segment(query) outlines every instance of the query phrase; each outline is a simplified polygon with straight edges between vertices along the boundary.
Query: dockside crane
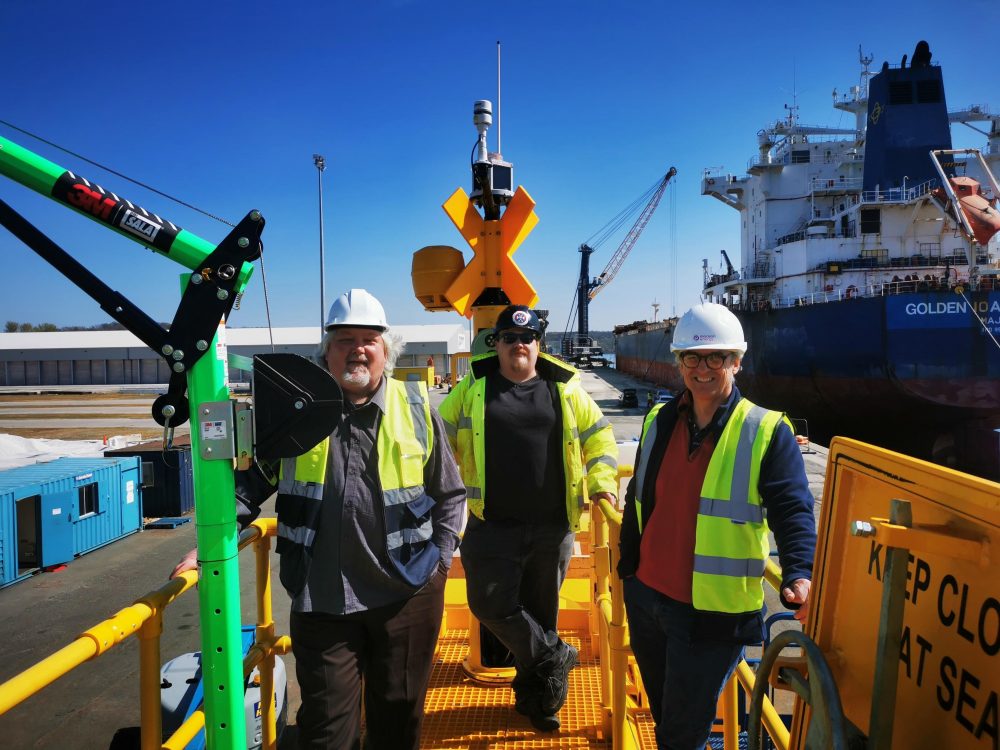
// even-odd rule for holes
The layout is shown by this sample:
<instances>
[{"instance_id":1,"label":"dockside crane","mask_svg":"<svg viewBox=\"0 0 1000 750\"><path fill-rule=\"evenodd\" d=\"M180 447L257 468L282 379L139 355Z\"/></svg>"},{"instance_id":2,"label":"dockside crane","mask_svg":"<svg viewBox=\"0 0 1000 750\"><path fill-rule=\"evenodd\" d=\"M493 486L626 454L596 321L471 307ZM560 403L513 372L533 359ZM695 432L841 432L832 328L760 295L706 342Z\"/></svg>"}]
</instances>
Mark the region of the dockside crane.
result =
<instances>
[{"instance_id":1,"label":"dockside crane","mask_svg":"<svg viewBox=\"0 0 1000 750\"><path fill-rule=\"evenodd\" d=\"M570 324L566 328L567 332L562 343L562 355L579 366L587 366L604 363L603 350L594 345L589 333L589 304L601 290L608 286L617 274L654 213L670 180L676 175L676 169L672 166L662 178L588 240L580 245L581 261L576 297L577 335L569 336ZM641 206L639 213L630 229L600 275L591 280L589 266L591 254L629 219Z\"/></svg>"}]
</instances>

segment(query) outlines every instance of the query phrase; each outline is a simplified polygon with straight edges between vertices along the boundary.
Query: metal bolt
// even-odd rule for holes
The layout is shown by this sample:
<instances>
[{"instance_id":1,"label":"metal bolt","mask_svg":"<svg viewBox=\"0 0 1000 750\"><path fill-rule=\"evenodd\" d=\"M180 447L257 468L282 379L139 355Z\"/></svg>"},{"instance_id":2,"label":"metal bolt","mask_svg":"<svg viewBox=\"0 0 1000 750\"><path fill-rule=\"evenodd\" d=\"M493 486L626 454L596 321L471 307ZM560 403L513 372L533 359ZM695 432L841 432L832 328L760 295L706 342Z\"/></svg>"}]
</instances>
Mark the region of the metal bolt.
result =
<instances>
[{"instance_id":1,"label":"metal bolt","mask_svg":"<svg viewBox=\"0 0 1000 750\"><path fill-rule=\"evenodd\" d=\"M166 344L162 346L161 351L165 356L169 356L173 352L173 348L170 344Z\"/></svg>"},{"instance_id":2,"label":"metal bolt","mask_svg":"<svg viewBox=\"0 0 1000 750\"><path fill-rule=\"evenodd\" d=\"M228 299L229 295L228 291L224 289L218 289L217 292L217 298L220 300L224 300Z\"/></svg>"},{"instance_id":3,"label":"metal bolt","mask_svg":"<svg viewBox=\"0 0 1000 750\"><path fill-rule=\"evenodd\" d=\"M261 213L257 210L253 210L250 214L251 220L256 222L261 220Z\"/></svg>"},{"instance_id":4,"label":"metal bolt","mask_svg":"<svg viewBox=\"0 0 1000 750\"><path fill-rule=\"evenodd\" d=\"M196 273L191 275L191 283L195 285L201 284L203 280L200 274Z\"/></svg>"},{"instance_id":5,"label":"metal bolt","mask_svg":"<svg viewBox=\"0 0 1000 750\"><path fill-rule=\"evenodd\" d=\"M212 448L210 447L205 447L205 452L210 454L211 452L212 454Z\"/></svg>"},{"instance_id":6,"label":"metal bolt","mask_svg":"<svg viewBox=\"0 0 1000 750\"><path fill-rule=\"evenodd\" d=\"M850 528L850 532L852 536L863 537L867 537L874 536L876 532L871 523L864 521L852 521Z\"/></svg>"},{"instance_id":7,"label":"metal bolt","mask_svg":"<svg viewBox=\"0 0 1000 750\"><path fill-rule=\"evenodd\" d=\"M235 269L232 265L226 264L221 266L218 270L218 275L221 279L226 280L232 279L235 275Z\"/></svg>"},{"instance_id":8,"label":"metal bolt","mask_svg":"<svg viewBox=\"0 0 1000 750\"><path fill-rule=\"evenodd\" d=\"M176 372L180 373L185 371L185 365L181 362L174 362L172 369Z\"/></svg>"},{"instance_id":9,"label":"metal bolt","mask_svg":"<svg viewBox=\"0 0 1000 750\"><path fill-rule=\"evenodd\" d=\"M176 412L175 406L169 405L165 405L161 411L161 415L165 417L172 417Z\"/></svg>"},{"instance_id":10,"label":"metal bolt","mask_svg":"<svg viewBox=\"0 0 1000 750\"><path fill-rule=\"evenodd\" d=\"M296 400L294 403L294 407L299 410L303 409L305 405L303 401L301 400Z\"/></svg>"},{"instance_id":11,"label":"metal bolt","mask_svg":"<svg viewBox=\"0 0 1000 750\"><path fill-rule=\"evenodd\" d=\"M249 239L245 237L240 237L237 242L238 246L242 248L248 247L249 243Z\"/></svg>"},{"instance_id":12,"label":"metal bolt","mask_svg":"<svg viewBox=\"0 0 1000 750\"><path fill-rule=\"evenodd\" d=\"M196 343L196 348L200 351L206 351L208 347L208 343L204 340L198 340Z\"/></svg>"},{"instance_id":13,"label":"metal bolt","mask_svg":"<svg viewBox=\"0 0 1000 750\"><path fill-rule=\"evenodd\" d=\"M179 349L173 351L172 356L173 359L179 361L184 358L184 352Z\"/></svg>"},{"instance_id":14,"label":"metal bolt","mask_svg":"<svg viewBox=\"0 0 1000 750\"><path fill-rule=\"evenodd\" d=\"M210 409L206 408L203 409L203 414L207 416L208 415L210 414Z\"/></svg>"}]
</instances>

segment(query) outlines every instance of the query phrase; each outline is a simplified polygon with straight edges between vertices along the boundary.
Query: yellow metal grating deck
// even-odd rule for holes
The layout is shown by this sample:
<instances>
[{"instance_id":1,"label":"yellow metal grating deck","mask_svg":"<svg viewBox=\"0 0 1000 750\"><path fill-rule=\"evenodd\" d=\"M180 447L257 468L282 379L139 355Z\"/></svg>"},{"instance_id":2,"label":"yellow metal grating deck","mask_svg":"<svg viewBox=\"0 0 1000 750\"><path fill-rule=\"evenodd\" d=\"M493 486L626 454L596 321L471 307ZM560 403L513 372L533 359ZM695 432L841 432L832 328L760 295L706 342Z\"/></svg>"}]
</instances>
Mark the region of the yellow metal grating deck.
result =
<instances>
[{"instance_id":1,"label":"yellow metal grating deck","mask_svg":"<svg viewBox=\"0 0 1000 750\"><path fill-rule=\"evenodd\" d=\"M558 715L563 725L557 732L545 733L536 731L528 719L515 711L512 689L508 685L488 686L472 682L462 670L462 662L468 651L468 630L448 629L439 639L439 655L433 671L426 701L421 747L430 750L486 750L542 748L611 749L611 738L604 733L600 700L600 677L597 655L591 650L591 639L585 629L561 631L561 636L579 650L579 664L570 672L568 701ZM651 723L646 713L640 720L640 735L650 743L642 746L653 748Z\"/></svg>"}]
</instances>

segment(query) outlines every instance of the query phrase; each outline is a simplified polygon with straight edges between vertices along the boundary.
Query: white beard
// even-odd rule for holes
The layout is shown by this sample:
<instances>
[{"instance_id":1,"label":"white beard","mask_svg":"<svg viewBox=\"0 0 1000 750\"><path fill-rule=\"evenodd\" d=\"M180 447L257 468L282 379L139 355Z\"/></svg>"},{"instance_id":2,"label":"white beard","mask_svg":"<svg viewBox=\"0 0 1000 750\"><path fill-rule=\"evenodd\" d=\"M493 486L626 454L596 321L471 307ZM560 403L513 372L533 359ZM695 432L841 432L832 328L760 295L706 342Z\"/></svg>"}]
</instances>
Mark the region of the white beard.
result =
<instances>
[{"instance_id":1,"label":"white beard","mask_svg":"<svg viewBox=\"0 0 1000 750\"><path fill-rule=\"evenodd\" d=\"M366 366L354 366L353 369L346 369L342 376L342 380L346 383L363 388L367 387L371 381L371 374Z\"/></svg>"}]
</instances>

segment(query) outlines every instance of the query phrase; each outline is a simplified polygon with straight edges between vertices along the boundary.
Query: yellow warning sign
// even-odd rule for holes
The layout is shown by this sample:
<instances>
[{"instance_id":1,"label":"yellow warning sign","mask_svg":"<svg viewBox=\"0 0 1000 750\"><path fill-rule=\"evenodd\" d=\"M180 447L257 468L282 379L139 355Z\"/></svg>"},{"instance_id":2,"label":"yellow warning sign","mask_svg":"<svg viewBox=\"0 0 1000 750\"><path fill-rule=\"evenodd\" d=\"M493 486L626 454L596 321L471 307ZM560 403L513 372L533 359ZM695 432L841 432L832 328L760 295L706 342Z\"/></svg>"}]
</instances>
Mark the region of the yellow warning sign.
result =
<instances>
[{"instance_id":1,"label":"yellow warning sign","mask_svg":"<svg viewBox=\"0 0 1000 750\"><path fill-rule=\"evenodd\" d=\"M848 718L867 735L871 733L872 714L890 717L893 748L998 748L1000 659L1000 485L854 441L836 438L830 446L813 588L814 599L808 632L826 656ZM873 695L879 637L888 556L900 549L906 577L901 577L903 602L898 654L891 652L886 658L897 661L896 696ZM909 524L889 523L891 508L905 504L912 516ZM795 724L801 725L803 708L797 706Z\"/></svg>"}]
</instances>

